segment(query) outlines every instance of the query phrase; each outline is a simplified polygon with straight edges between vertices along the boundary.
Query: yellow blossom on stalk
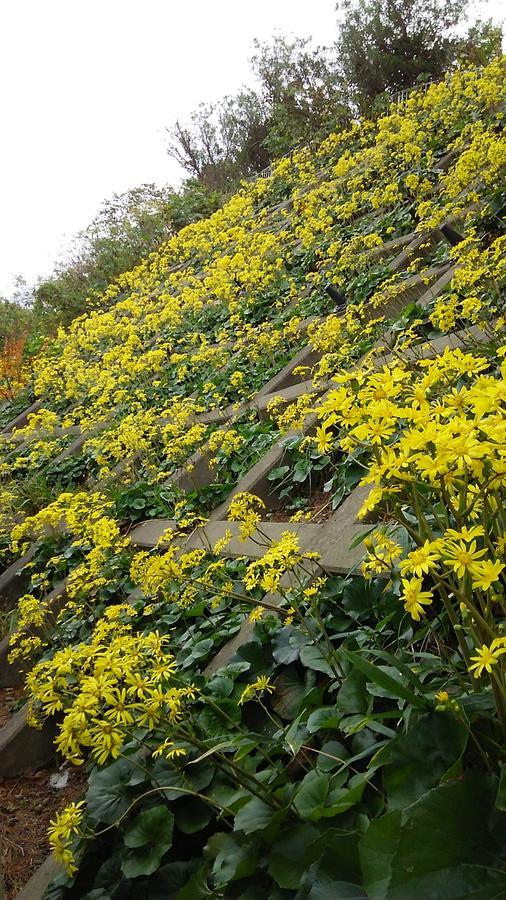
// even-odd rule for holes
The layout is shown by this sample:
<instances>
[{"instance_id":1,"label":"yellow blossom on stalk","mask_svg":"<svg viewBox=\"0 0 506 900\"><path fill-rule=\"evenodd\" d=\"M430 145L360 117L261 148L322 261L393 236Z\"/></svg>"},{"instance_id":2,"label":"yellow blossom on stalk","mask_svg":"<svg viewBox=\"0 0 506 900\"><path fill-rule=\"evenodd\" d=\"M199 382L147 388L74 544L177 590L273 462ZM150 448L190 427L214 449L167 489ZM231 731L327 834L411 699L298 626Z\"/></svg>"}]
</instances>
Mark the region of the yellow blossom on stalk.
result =
<instances>
[{"instance_id":1,"label":"yellow blossom on stalk","mask_svg":"<svg viewBox=\"0 0 506 900\"><path fill-rule=\"evenodd\" d=\"M254 608L249 615L249 622L254 623L261 620L266 611L264 606L259 605Z\"/></svg>"},{"instance_id":2,"label":"yellow blossom on stalk","mask_svg":"<svg viewBox=\"0 0 506 900\"><path fill-rule=\"evenodd\" d=\"M474 673L474 678L479 678L485 669L490 675L492 672L492 667L496 665L499 661L500 656L506 652L506 638L500 638L493 641L490 646L483 644L481 648L476 648L476 655L470 657L473 663L468 669Z\"/></svg>"},{"instance_id":3,"label":"yellow blossom on stalk","mask_svg":"<svg viewBox=\"0 0 506 900\"><path fill-rule=\"evenodd\" d=\"M26 678L31 707L38 716L49 716L63 710L63 716L56 742L59 751L74 764L82 764L88 751L100 765L118 757L125 741L135 727L155 728L162 721L169 727L178 723L186 704L196 697L194 686L174 687L172 683L175 667L173 656L164 648L169 639L154 632L143 635L133 635L131 624L122 623L118 620L109 623L113 628L112 632L105 627L105 620L97 623L89 642L56 652L52 659L38 663Z\"/></svg>"},{"instance_id":4,"label":"yellow blossom on stalk","mask_svg":"<svg viewBox=\"0 0 506 900\"><path fill-rule=\"evenodd\" d=\"M411 573L418 577L429 572L436 568L439 562L440 556L441 541L437 540L433 541L426 540L423 545L412 551L398 564L402 575Z\"/></svg>"},{"instance_id":5,"label":"yellow blossom on stalk","mask_svg":"<svg viewBox=\"0 0 506 900\"><path fill-rule=\"evenodd\" d=\"M474 574L476 570L476 564L479 559L485 555L487 549L477 549L477 545L475 539L468 545L461 541L457 542L450 541L445 544L444 553L444 563L454 571L458 578L463 578L466 573Z\"/></svg>"},{"instance_id":6,"label":"yellow blossom on stalk","mask_svg":"<svg viewBox=\"0 0 506 900\"><path fill-rule=\"evenodd\" d=\"M487 560L483 560L474 565L472 582L473 588L488 591L493 583L498 581L501 573L504 569L505 565L499 561Z\"/></svg>"},{"instance_id":7,"label":"yellow blossom on stalk","mask_svg":"<svg viewBox=\"0 0 506 900\"><path fill-rule=\"evenodd\" d=\"M249 564L244 579L244 584L247 590L252 590L259 585L266 591L276 591L284 574L293 570L305 560L317 558L317 554L301 553L296 532L290 531L283 531L280 540L272 544L260 559L254 561Z\"/></svg>"},{"instance_id":8,"label":"yellow blossom on stalk","mask_svg":"<svg viewBox=\"0 0 506 900\"><path fill-rule=\"evenodd\" d=\"M402 585L404 608L412 617L415 621L419 621L422 614L426 614L424 607L430 605L433 601L433 593L430 591L422 591L422 579L414 577L409 579L402 579Z\"/></svg>"},{"instance_id":9,"label":"yellow blossom on stalk","mask_svg":"<svg viewBox=\"0 0 506 900\"><path fill-rule=\"evenodd\" d=\"M325 424L317 428L314 442L317 449L320 454L325 454L332 448L333 442L332 434L327 430Z\"/></svg>"},{"instance_id":10,"label":"yellow blossom on stalk","mask_svg":"<svg viewBox=\"0 0 506 900\"><path fill-rule=\"evenodd\" d=\"M184 748L175 746L174 742L167 738L159 745L155 749L152 754L154 758L161 756L168 760L172 760L186 755L186 751Z\"/></svg>"},{"instance_id":11,"label":"yellow blossom on stalk","mask_svg":"<svg viewBox=\"0 0 506 900\"><path fill-rule=\"evenodd\" d=\"M51 849L57 861L62 864L70 877L76 872L78 867L75 861L72 847L75 837L81 834L80 828L84 812L84 801L70 803L65 809L57 814L54 820L51 820L48 832L48 836Z\"/></svg>"},{"instance_id":12,"label":"yellow blossom on stalk","mask_svg":"<svg viewBox=\"0 0 506 900\"><path fill-rule=\"evenodd\" d=\"M261 520L259 510L266 506L261 499L246 492L242 492L234 496L230 505L227 518L231 521L235 521L239 522L239 532L241 540L245 540L253 535L256 530L257 526Z\"/></svg>"},{"instance_id":13,"label":"yellow blossom on stalk","mask_svg":"<svg viewBox=\"0 0 506 900\"><path fill-rule=\"evenodd\" d=\"M244 689L238 702L240 706L253 699L260 699L264 693L274 693L275 688L271 683L269 678L261 674L254 682L250 684Z\"/></svg>"},{"instance_id":14,"label":"yellow blossom on stalk","mask_svg":"<svg viewBox=\"0 0 506 900\"><path fill-rule=\"evenodd\" d=\"M445 690L440 690L436 695L436 699L441 703L445 702L449 700L449 695L447 691Z\"/></svg>"}]
</instances>

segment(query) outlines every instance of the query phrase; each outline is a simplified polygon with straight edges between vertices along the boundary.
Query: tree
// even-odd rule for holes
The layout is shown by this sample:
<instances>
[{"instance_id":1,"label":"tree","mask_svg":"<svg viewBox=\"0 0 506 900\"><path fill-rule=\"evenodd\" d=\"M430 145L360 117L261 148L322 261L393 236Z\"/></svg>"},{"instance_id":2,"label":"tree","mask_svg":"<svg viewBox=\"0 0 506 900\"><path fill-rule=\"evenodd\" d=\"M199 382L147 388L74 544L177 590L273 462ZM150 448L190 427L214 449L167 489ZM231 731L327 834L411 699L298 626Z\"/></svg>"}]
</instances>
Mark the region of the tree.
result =
<instances>
[{"instance_id":1,"label":"tree","mask_svg":"<svg viewBox=\"0 0 506 900\"><path fill-rule=\"evenodd\" d=\"M228 96L214 104L203 104L191 115L189 123L185 125L178 121L168 130L169 138L168 153L180 163L186 172L209 189L230 190L237 186L239 180L259 172L277 156L285 154L299 144L319 140L335 127L347 123L349 113L336 64L335 54L328 48L312 48L309 39L296 39L292 41L277 36L271 43L255 43L255 53L250 61L257 85L255 89L242 89L236 96Z\"/></svg>"},{"instance_id":2,"label":"tree","mask_svg":"<svg viewBox=\"0 0 506 900\"><path fill-rule=\"evenodd\" d=\"M373 99L385 92L390 95L412 86L421 79L440 77L454 62L460 42L454 31L455 26L461 21L467 8L468 0L345 0L338 8L344 15L337 44L337 49L342 76L347 83L351 98L361 113L367 113Z\"/></svg>"},{"instance_id":3,"label":"tree","mask_svg":"<svg viewBox=\"0 0 506 900\"><path fill-rule=\"evenodd\" d=\"M94 304L94 299L120 274L133 268L153 250L187 224L213 212L222 201L221 195L206 191L194 181L187 181L180 192L150 184L146 184L112 197L104 203L92 223L75 237L63 260L56 266L52 277L39 284L35 291L35 309L58 323L66 324Z\"/></svg>"},{"instance_id":4,"label":"tree","mask_svg":"<svg viewBox=\"0 0 506 900\"><path fill-rule=\"evenodd\" d=\"M484 21L478 20L470 27L466 36L459 42L456 55L460 63L485 66L495 57L501 55L503 34L501 26L496 24L490 19Z\"/></svg>"},{"instance_id":5,"label":"tree","mask_svg":"<svg viewBox=\"0 0 506 900\"><path fill-rule=\"evenodd\" d=\"M322 46L312 47L310 39L297 39L290 41L277 36L271 43L254 42L256 52L251 60L252 70L259 82L262 104L266 112L266 136L264 144L271 160L277 156L285 154L299 144L318 142L332 130L345 125L350 117L348 102L344 92L334 49Z\"/></svg>"}]
</instances>

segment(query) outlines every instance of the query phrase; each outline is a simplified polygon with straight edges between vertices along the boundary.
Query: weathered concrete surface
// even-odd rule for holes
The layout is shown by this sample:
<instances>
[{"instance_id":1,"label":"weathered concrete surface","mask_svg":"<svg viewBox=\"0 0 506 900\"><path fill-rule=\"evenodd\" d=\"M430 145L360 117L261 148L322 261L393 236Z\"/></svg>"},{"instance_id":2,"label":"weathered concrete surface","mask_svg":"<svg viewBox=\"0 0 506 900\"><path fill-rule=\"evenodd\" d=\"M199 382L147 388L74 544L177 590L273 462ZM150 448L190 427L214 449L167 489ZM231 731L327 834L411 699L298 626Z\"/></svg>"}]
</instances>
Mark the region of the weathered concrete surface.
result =
<instances>
[{"instance_id":1,"label":"weathered concrete surface","mask_svg":"<svg viewBox=\"0 0 506 900\"><path fill-rule=\"evenodd\" d=\"M163 519L152 519L141 523L134 528L129 534L129 539L134 546L149 548L154 547L164 532L168 529L177 529L177 523L175 520ZM168 545L161 543L161 548Z\"/></svg>"},{"instance_id":2,"label":"weathered concrete surface","mask_svg":"<svg viewBox=\"0 0 506 900\"><path fill-rule=\"evenodd\" d=\"M367 320L374 319L380 316L388 318L401 313L408 304L414 301L418 302L428 293L428 289L432 286L436 291L436 284L443 276L449 268L449 262L440 266L436 266L414 275L398 283L399 291L380 307L367 309ZM437 292L441 289L437 288Z\"/></svg>"},{"instance_id":3,"label":"weathered concrete surface","mask_svg":"<svg viewBox=\"0 0 506 900\"><path fill-rule=\"evenodd\" d=\"M11 687L17 686L21 681L26 670L21 663L17 663L13 664L8 662L10 636L8 635L0 641L0 688Z\"/></svg>"},{"instance_id":4,"label":"weathered concrete surface","mask_svg":"<svg viewBox=\"0 0 506 900\"><path fill-rule=\"evenodd\" d=\"M318 362L321 357L321 353L312 349L310 346L306 346L296 353L280 372L267 381L257 393L252 402L255 404L255 400L260 398L267 394L271 394L276 391L283 391L293 385L300 383L300 375L295 375L293 370L302 366L313 367Z\"/></svg>"},{"instance_id":5,"label":"weathered concrete surface","mask_svg":"<svg viewBox=\"0 0 506 900\"><path fill-rule=\"evenodd\" d=\"M30 547L26 554L15 561L4 570L0 576L0 609L8 610L12 609L16 601L25 591L30 579L30 570L25 569L26 565L31 561L37 549L35 544Z\"/></svg>"},{"instance_id":6,"label":"weathered concrete surface","mask_svg":"<svg viewBox=\"0 0 506 900\"><path fill-rule=\"evenodd\" d=\"M323 524L305 523L278 523L262 521L254 535L244 541L239 538L240 529L238 523L221 520L211 521L187 536L184 542L184 549L202 548L209 550L230 531L231 537L219 554L228 558L247 557L251 559L257 559L263 556L268 546L279 540L285 531L296 533L302 552L317 552L320 556L319 563L328 572L345 573L353 569L361 560L363 553L361 544L350 550L350 544L361 534L365 534L370 526L356 522L356 515L369 489L359 488L345 501L330 520ZM149 548L155 546L164 532L170 525L170 520L152 520L138 526L130 534L131 541L137 546Z\"/></svg>"},{"instance_id":7,"label":"weathered concrete surface","mask_svg":"<svg viewBox=\"0 0 506 900\"><path fill-rule=\"evenodd\" d=\"M273 493L273 486L268 477L269 472L274 468L283 457L285 449L281 444L274 444L266 453L239 481L235 487L230 492L226 500L213 510L210 519L214 521L225 518L233 498L239 493L248 492L258 496L265 504L267 509L274 509L279 508L280 504L276 499Z\"/></svg>"},{"instance_id":8,"label":"weathered concrete surface","mask_svg":"<svg viewBox=\"0 0 506 900\"><path fill-rule=\"evenodd\" d=\"M7 424L0 433L1 435L8 434L14 430L25 427L28 421L28 417L29 415L37 412L42 406L43 400L37 400L28 407L9 422Z\"/></svg>"},{"instance_id":9,"label":"weathered concrete surface","mask_svg":"<svg viewBox=\"0 0 506 900\"><path fill-rule=\"evenodd\" d=\"M51 854L46 859L42 865L38 867L23 889L17 895L16 900L42 900L47 889L53 880L59 875L63 873L63 869Z\"/></svg>"},{"instance_id":10,"label":"weathered concrete surface","mask_svg":"<svg viewBox=\"0 0 506 900\"><path fill-rule=\"evenodd\" d=\"M263 394L257 398L255 405L261 414L265 412L272 401L277 400L280 407L287 405L293 402L303 395L312 393L319 395L323 393L330 387L330 383L326 381L320 381L316 384L311 380L301 381L281 390Z\"/></svg>"},{"instance_id":11,"label":"weathered concrete surface","mask_svg":"<svg viewBox=\"0 0 506 900\"><path fill-rule=\"evenodd\" d=\"M190 456L184 466L176 470L164 481L164 485L175 485L186 492L190 492L201 487L209 485L213 483L216 477L216 470L211 466L212 455L209 449L202 451L197 451Z\"/></svg>"},{"instance_id":12,"label":"weathered concrete surface","mask_svg":"<svg viewBox=\"0 0 506 900\"><path fill-rule=\"evenodd\" d=\"M402 270L408 266L413 260L425 255L428 249L438 243L437 235L433 230L428 232L421 232L412 236L412 240L407 245L389 265L389 268L394 272Z\"/></svg>"},{"instance_id":13,"label":"weathered concrete surface","mask_svg":"<svg viewBox=\"0 0 506 900\"><path fill-rule=\"evenodd\" d=\"M365 258L369 262L371 262L383 259L390 254L410 244L415 239L415 233L413 232L406 235L394 238L368 250L364 253L360 254L361 258Z\"/></svg>"},{"instance_id":14,"label":"weathered concrete surface","mask_svg":"<svg viewBox=\"0 0 506 900\"><path fill-rule=\"evenodd\" d=\"M28 705L26 705L14 714L0 730L0 778L15 777L27 769L35 769L45 766L53 758L55 751L53 744L56 732L56 725L53 720L48 720L40 730L32 728L27 724L27 717Z\"/></svg>"},{"instance_id":15,"label":"weathered concrete surface","mask_svg":"<svg viewBox=\"0 0 506 900\"><path fill-rule=\"evenodd\" d=\"M424 308L450 283L454 276L455 272L455 267L449 266L433 284L429 286L427 290L417 299L417 302L420 307Z\"/></svg>"},{"instance_id":16,"label":"weathered concrete surface","mask_svg":"<svg viewBox=\"0 0 506 900\"><path fill-rule=\"evenodd\" d=\"M22 662L10 663L8 659L9 653L9 643L10 637L6 636L0 643L0 688L19 685L27 668ZM48 605L50 611L46 619L45 627L39 628L30 628L29 633L33 636L43 636L52 629L56 617L64 605L67 599L66 590L66 580L64 579L56 584L54 588L47 594L44 600Z\"/></svg>"}]
</instances>

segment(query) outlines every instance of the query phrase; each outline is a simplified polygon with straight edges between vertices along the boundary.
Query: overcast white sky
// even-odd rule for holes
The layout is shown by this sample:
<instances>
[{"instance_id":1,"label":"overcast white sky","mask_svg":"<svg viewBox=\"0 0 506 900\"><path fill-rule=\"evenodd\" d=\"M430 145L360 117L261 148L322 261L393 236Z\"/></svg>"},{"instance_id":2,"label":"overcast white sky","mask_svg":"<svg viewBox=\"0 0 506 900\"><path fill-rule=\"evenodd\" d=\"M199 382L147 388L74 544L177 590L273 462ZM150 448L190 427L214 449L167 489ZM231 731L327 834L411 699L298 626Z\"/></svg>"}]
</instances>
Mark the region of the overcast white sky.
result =
<instances>
[{"instance_id":1,"label":"overcast white sky","mask_svg":"<svg viewBox=\"0 0 506 900\"><path fill-rule=\"evenodd\" d=\"M0 119L0 295L11 296L14 276L20 274L29 282L48 274L70 236L90 222L104 198L147 182L177 183L182 173L166 153L164 127L179 117L184 119L199 102L216 99L235 90L248 79L248 59L254 38L267 39L277 31L289 35L312 36L317 43L331 43L336 37L335 0L255 0L250 4L231 0L4 0L0 0L0 73L2 92ZM480 3L480 17L502 18L500 0Z\"/></svg>"}]
</instances>

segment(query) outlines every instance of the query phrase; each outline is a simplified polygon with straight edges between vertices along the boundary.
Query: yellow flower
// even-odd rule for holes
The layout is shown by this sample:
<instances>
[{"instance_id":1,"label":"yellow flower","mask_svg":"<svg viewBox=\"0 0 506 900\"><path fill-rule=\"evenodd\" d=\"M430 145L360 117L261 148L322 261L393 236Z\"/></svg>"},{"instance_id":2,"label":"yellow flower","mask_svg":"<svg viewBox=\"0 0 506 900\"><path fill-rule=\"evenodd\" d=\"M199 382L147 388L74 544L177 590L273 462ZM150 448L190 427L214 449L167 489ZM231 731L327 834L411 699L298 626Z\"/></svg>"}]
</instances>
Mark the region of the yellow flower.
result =
<instances>
[{"instance_id":1,"label":"yellow flower","mask_svg":"<svg viewBox=\"0 0 506 900\"><path fill-rule=\"evenodd\" d=\"M421 591L422 579L414 577L410 579L402 579L403 596L404 606L406 610L412 617L416 621L420 621L421 615L425 613L424 606L430 605L433 600L433 595L431 591Z\"/></svg>"},{"instance_id":2,"label":"yellow flower","mask_svg":"<svg viewBox=\"0 0 506 900\"><path fill-rule=\"evenodd\" d=\"M473 571L473 578L472 582L473 588L477 588L487 592L493 583L499 580L499 576L506 566L499 561L483 560L474 566Z\"/></svg>"},{"instance_id":3,"label":"yellow flower","mask_svg":"<svg viewBox=\"0 0 506 900\"><path fill-rule=\"evenodd\" d=\"M315 444L320 454L324 454L328 452L332 447L333 443L333 438L330 432L322 425L317 428L316 435L314 439Z\"/></svg>"},{"instance_id":4,"label":"yellow flower","mask_svg":"<svg viewBox=\"0 0 506 900\"><path fill-rule=\"evenodd\" d=\"M250 700L261 697L265 692L269 693L273 693L275 689L267 676L261 675L253 683L248 685L243 691L239 700L239 705L242 705Z\"/></svg>"},{"instance_id":5,"label":"yellow flower","mask_svg":"<svg viewBox=\"0 0 506 900\"><path fill-rule=\"evenodd\" d=\"M497 664L501 655L506 652L506 646L502 646L499 641L495 640L489 648L484 644L477 650L476 655L470 658L475 662L469 667L469 671L474 671L474 677L479 679L484 669L491 675L493 666Z\"/></svg>"},{"instance_id":6,"label":"yellow flower","mask_svg":"<svg viewBox=\"0 0 506 900\"><path fill-rule=\"evenodd\" d=\"M249 622L255 623L260 620L263 616L265 612L265 607L261 606L256 606L249 615Z\"/></svg>"},{"instance_id":7,"label":"yellow flower","mask_svg":"<svg viewBox=\"0 0 506 900\"><path fill-rule=\"evenodd\" d=\"M427 573L437 567L439 560L439 555L440 541L432 541L426 540L423 545L410 552L406 558L400 562L399 567L402 575L409 573L419 576Z\"/></svg>"},{"instance_id":8,"label":"yellow flower","mask_svg":"<svg viewBox=\"0 0 506 900\"><path fill-rule=\"evenodd\" d=\"M463 578L468 571L473 575L476 570L476 562L486 553L486 549L477 550L476 541L473 540L468 547L463 541L457 542L448 542L445 546L445 554L444 561L456 574L458 578Z\"/></svg>"}]
</instances>

